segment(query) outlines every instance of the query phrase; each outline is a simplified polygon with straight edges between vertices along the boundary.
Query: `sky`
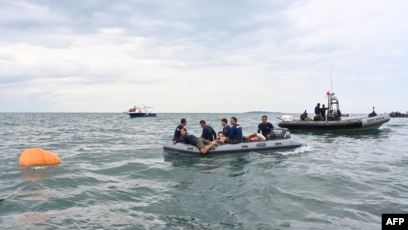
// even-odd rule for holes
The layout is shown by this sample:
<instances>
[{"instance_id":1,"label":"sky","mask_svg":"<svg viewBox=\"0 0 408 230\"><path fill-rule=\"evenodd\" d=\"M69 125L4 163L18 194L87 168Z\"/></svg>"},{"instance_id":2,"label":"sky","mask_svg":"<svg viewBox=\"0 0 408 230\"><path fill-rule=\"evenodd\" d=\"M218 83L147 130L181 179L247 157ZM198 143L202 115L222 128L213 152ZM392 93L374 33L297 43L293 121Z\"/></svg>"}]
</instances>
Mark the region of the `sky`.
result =
<instances>
[{"instance_id":1,"label":"sky","mask_svg":"<svg viewBox=\"0 0 408 230\"><path fill-rule=\"evenodd\" d=\"M12 1L0 0L0 112L124 112L134 105L146 104L153 107L156 112L231 112L260 111L302 112L306 109L311 112L317 102L326 103L325 93L330 89L330 75L333 82L333 90L339 98L343 113L370 112L373 105L378 112L408 111L408 1L402 0L379 1L375 0L303 0L256 0L252 1L232 0L151 0L147 1L131 0L114 1L94 0L70 1Z\"/></svg>"}]
</instances>

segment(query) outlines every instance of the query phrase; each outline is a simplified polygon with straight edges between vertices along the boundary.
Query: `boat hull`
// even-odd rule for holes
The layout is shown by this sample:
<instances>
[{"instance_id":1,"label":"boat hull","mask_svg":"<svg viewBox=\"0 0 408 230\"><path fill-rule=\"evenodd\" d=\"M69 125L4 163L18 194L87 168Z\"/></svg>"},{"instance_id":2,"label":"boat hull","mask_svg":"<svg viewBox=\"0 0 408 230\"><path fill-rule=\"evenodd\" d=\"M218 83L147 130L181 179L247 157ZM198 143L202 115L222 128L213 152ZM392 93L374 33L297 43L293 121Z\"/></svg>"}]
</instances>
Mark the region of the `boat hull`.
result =
<instances>
[{"instance_id":1,"label":"boat hull","mask_svg":"<svg viewBox=\"0 0 408 230\"><path fill-rule=\"evenodd\" d=\"M135 118L148 117L156 117L156 113L128 113L131 118Z\"/></svg>"},{"instance_id":2,"label":"boat hull","mask_svg":"<svg viewBox=\"0 0 408 230\"><path fill-rule=\"evenodd\" d=\"M266 151L287 149L291 149L299 147L304 145L300 143L289 139L281 139L279 140L271 140L255 142L246 142L235 144L225 144L219 145L214 148L210 149L210 151L206 154L200 153L198 149L194 146L181 143L174 144L170 142L163 147L165 151L185 154L192 155L204 155L227 154L232 154L255 151Z\"/></svg>"},{"instance_id":3,"label":"boat hull","mask_svg":"<svg viewBox=\"0 0 408 230\"><path fill-rule=\"evenodd\" d=\"M380 116L359 118L347 119L339 121L303 121L299 120L291 121L282 121L277 125L282 128L287 128L290 130L326 130L330 131L343 130L351 130L355 131L362 130L377 129L385 123L389 121L390 117L387 115L378 115Z\"/></svg>"}]
</instances>

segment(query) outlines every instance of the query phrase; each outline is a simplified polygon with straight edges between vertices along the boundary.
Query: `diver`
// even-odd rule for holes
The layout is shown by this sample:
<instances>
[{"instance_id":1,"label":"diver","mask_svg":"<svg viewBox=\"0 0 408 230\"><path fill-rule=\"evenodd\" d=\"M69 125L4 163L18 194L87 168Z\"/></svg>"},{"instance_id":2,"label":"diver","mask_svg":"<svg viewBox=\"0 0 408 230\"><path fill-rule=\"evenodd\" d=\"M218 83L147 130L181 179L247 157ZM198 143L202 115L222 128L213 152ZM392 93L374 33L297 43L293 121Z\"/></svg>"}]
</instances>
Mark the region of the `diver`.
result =
<instances>
[{"instance_id":1,"label":"diver","mask_svg":"<svg viewBox=\"0 0 408 230\"><path fill-rule=\"evenodd\" d=\"M181 141L181 137L180 132L181 129L186 127L187 123L186 119L182 118L179 125L176 128L175 133L174 131L173 143L174 144L180 141Z\"/></svg>"},{"instance_id":2,"label":"diver","mask_svg":"<svg viewBox=\"0 0 408 230\"><path fill-rule=\"evenodd\" d=\"M203 120L200 121L200 126L203 128L201 137L209 141L212 141L217 139L217 135L215 131L211 126L205 124L207 123Z\"/></svg>"},{"instance_id":3,"label":"diver","mask_svg":"<svg viewBox=\"0 0 408 230\"><path fill-rule=\"evenodd\" d=\"M321 110L320 108L321 116L323 119L324 120L326 120L326 112L328 109L328 107L327 109L323 103Z\"/></svg>"},{"instance_id":4,"label":"diver","mask_svg":"<svg viewBox=\"0 0 408 230\"><path fill-rule=\"evenodd\" d=\"M375 111L375 107L373 107L373 111L367 116L372 117L378 116L377 115L377 113Z\"/></svg>"},{"instance_id":5,"label":"diver","mask_svg":"<svg viewBox=\"0 0 408 230\"><path fill-rule=\"evenodd\" d=\"M258 126L257 134L261 134L265 137L267 137L271 132L274 128L274 126L269 122L268 121L268 117L265 115L264 114L261 118L261 122L262 121Z\"/></svg>"},{"instance_id":6,"label":"diver","mask_svg":"<svg viewBox=\"0 0 408 230\"><path fill-rule=\"evenodd\" d=\"M227 139L226 137L226 143L236 144L242 142L243 140L243 135L241 126L238 124L237 123L238 121L236 117L231 117L230 121L231 125L230 133L229 134Z\"/></svg>"},{"instance_id":7,"label":"diver","mask_svg":"<svg viewBox=\"0 0 408 230\"><path fill-rule=\"evenodd\" d=\"M187 133L187 132L186 128L182 127L180 130L180 136L181 138L176 142L181 142L186 144L193 145L202 153L205 154L209 152L209 150L217 145L216 141L212 141L212 142L200 137L198 138L195 136Z\"/></svg>"}]
</instances>

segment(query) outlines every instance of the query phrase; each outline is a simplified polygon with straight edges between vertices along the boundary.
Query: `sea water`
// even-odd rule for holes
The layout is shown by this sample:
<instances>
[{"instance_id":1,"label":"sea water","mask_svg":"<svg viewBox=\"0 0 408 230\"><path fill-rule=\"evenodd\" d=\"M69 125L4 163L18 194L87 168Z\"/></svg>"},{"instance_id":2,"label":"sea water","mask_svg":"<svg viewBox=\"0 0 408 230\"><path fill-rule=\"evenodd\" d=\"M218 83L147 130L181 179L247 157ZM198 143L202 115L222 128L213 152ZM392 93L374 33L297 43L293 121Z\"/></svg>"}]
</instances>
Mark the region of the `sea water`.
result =
<instances>
[{"instance_id":1,"label":"sea water","mask_svg":"<svg viewBox=\"0 0 408 230\"><path fill-rule=\"evenodd\" d=\"M200 136L199 120L204 119L216 130L221 130L219 119L236 115L246 135L256 132L261 113L230 114L158 114L157 118L130 119L126 114L76 113L0 113L0 229L371 229L381 229L381 213L408 213L408 119L392 119L377 131L359 134L349 133L292 133L292 138L307 145L293 150L228 154L219 156L197 157L175 155L164 152L161 146L171 140L175 128L182 117L188 119L188 131ZM56 153L61 157L63 163L55 167L23 168L18 167L19 153L27 147L41 147ZM266 113L275 126L281 113Z\"/></svg>"}]
</instances>

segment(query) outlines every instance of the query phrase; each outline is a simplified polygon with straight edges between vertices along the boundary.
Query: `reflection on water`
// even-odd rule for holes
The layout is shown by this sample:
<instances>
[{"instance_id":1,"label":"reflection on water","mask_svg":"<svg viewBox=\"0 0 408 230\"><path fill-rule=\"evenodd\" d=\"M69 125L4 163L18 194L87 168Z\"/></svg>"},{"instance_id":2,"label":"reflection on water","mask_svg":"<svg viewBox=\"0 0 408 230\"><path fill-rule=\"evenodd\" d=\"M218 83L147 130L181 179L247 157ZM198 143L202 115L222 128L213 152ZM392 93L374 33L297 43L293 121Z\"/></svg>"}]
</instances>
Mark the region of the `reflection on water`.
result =
<instances>
[{"instance_id":1,"label":"reflection on water","mask_svg":"<svg viewBox=\"0 0 408 230\"><path fill-rule=\"evenodd\" d=\"M227 165L233 166L229 168L232 170L242 169L246 163L250 163L247 159L249 153L245 153L229 154L222 155L220 154L216 155L194 156L186 154L185 155L181 154L177 154L164 152L163 156L164 156L165 161L169 162L175 167L192 167L197 169L206 171L207 170L212 170L223 167Z\"/></svg>"},{"instance_id":2,"label":"reflection on water","mask_svg":"<svg viewBox=\"0 0 408 230\"><path fill-rule=\"evenodd\" d=\"M44 166L46 167L25 167L20 170L22 172L24 180L32 183L24 185L30 188L30 191L26 193L22 192L15 195L15 197L22 200L31 201L39 201L48 200L48 195L47 193L48 189L41 183L44 181L53 177L54 172L53 167Z\"/></svg>"},{"instance_id":3,"label":"reflection on water","mask_svg":"<svg viewBox=\"0 0 408 230\"><path fill-rule=\"evenodd\" d=\"M29 227L33 225L43 223L49 219L50 217L46 214L38 212L27 212L23 214L18 216L16 221L19 225L23 225L25 227Z\"/></svg>"},{"instance_id":4,"label":"reflection on water","mask_svg":"<svg viewBox=\"0 0 408 230\"><path fill-rule=\"evenodd\" d=\"M54 168L56 167L52 166L38 166L36 167L25 167L20 170L23 175L24 179L25 180L30 182L39 183L47 179L49 179L53 177L55 172Z\"/></svg>"},{"instance_id":5,"label":"reflection on water","mask_svg":"<svg viewBox=\"0 0 408 230\"><path fill-rule=\"evenodd\" d=\"M53 178L56 171L53 166L39 166L35 167L25 167L20 169L24 179L24 181L29 182L29 184L25 184L24 189L21 189L10 196L10 199L21 201L29 203L46 202L50 197L50 188L43 185L43 182ZM28 211L18 216L16 220L17 224L26 227L46 222L50 217L49 215L41 212L32 212Z\"/></svg>"}]
</instances>

